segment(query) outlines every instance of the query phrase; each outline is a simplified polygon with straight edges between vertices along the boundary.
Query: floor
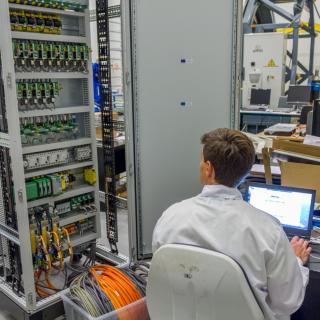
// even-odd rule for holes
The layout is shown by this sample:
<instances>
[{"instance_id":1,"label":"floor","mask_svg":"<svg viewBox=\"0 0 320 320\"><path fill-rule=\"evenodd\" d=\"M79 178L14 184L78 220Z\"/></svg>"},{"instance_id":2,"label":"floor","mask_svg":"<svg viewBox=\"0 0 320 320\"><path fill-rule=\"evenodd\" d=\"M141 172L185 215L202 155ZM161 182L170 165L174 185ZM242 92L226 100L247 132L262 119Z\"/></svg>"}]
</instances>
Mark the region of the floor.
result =
<instances>
[{"instance_id":1,"label":"floor","mask_svg":"<svg viewBox=\"0 0 320 320\"><path fill-rule=\"evenodd\" d=\"M127 210L119 209L118 212L118 222L119 240L118 247L119 253L125 256L129 256L129 252L128 229L128 215ZM108 246L108 243L106 235L106 219L105 214L103 211L101 214L101 238L97 241L101 244ZM0 320L23 320L21 319L15 318L10 314L6 312L2 311L5 307L4 303L0 300Z\"/></svg>"}]
</instances>

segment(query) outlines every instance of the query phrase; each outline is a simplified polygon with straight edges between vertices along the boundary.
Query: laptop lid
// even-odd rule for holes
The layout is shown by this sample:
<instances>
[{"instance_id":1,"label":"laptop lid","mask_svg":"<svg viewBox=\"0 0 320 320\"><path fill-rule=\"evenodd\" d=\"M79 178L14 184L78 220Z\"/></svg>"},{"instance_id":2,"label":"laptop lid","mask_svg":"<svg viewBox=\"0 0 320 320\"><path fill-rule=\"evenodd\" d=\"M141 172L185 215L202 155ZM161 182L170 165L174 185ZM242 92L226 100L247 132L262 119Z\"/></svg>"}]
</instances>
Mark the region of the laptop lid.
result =
<instances>
[{"instance_id":1,"label":"laptop lid","mask_svg":"<svg viewBox=\"0 0 320 320\"><path fill-rule=\"evenodd\" d=\"M247 189L246 201L255 207L273 216L279 220L287 234L291 236L310 237L312 226L312 220L314 208L315 196L315 191L313 190L305 189L255 183L251 183Z\"/></svg>"}]
</instances>

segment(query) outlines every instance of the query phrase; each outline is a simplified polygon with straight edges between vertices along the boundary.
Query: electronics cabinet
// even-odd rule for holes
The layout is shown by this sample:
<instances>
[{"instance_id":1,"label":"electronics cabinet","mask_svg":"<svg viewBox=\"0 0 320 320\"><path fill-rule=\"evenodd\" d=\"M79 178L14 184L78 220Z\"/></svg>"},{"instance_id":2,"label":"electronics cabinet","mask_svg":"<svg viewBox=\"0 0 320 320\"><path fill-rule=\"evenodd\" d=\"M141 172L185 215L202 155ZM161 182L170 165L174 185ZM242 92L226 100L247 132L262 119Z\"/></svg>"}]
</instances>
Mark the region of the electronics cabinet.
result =
<instances>
[{"instance_id":1,"label":"electronics cabinet","mask_svg":"<svg viewBox=\"0 0 320 320\"><path fill-rule=\"evenodd\" d=\"M0 35L1 71L0 82L0 214L1 273L0 290L26 312L44 309L59 299L59 294L46 295L36 284L41 270L46 271L60 264L72 254L83 251L95 244L95 239L100 237L100 220L97 178L97 160L93 109L89 17L87 0L69 1L52 0L42 1L29 1L1 0L0 5L1 30Z\"/></svg>"},{"instance_id":2,"label":"electronics cabinet","mask_svg":"<svg viewBox=\"0 0 320 320\"><path fill-rule=\"evenodd\" d=\"M218 127L237 127L239 110L239 97L240 89L242 0L213 1L209 0L194 1L190 0L131 0L122 2L123 28L123 37L126 119L128 194L128 201L131 238L132 245L131 250L133 258L141 259L151 257L152 249L152 233L156 222L164 210L174 203L200 193L201 187L199 182L200 140L202 134Z\"/></svg>"}]
</instances>

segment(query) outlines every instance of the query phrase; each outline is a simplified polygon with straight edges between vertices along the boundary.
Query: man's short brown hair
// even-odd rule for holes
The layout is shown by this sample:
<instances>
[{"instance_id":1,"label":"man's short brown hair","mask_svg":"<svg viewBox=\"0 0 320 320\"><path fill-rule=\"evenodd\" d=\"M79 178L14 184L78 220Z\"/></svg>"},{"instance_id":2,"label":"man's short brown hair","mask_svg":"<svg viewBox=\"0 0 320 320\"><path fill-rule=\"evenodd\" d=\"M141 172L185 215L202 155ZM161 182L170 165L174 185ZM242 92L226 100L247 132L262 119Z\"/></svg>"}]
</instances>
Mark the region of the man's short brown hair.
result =
<instances>
[{"instance_id":1,"label":"man's short brown hair","mask_svg":"<svg viewBox=\"0 0 320 320\"><path fill-rule=\"evenodd\" d=\"M241 181L250 171L255 159L255 150L252 142L247 136L239 131L229 129L221 128L202 135L201 142L203 145L203 153L204 161L210 161L214 169L216 182L229 187L236 187Z\"/></svg>"}]
</instances>

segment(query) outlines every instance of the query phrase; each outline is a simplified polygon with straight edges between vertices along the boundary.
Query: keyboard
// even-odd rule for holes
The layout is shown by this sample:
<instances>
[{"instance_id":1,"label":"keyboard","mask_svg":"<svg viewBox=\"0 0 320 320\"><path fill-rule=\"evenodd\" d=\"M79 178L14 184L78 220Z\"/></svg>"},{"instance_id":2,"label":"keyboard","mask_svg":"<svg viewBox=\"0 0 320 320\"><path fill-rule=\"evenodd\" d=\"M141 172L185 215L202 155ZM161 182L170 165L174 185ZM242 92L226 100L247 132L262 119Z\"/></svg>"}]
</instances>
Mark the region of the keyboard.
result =
<instances>
[{"instance_id":1,"label":"keyboard","mask_svg":"<svg viewBox=\"0 0 320 320\"><path fill-rule=\"evenodd\" d=\"M258 111L266 111L268 108L268 106L262 105L249 105L251 106L247 106L242 108L243 110Z\"/></svg>"}]
</instances>

